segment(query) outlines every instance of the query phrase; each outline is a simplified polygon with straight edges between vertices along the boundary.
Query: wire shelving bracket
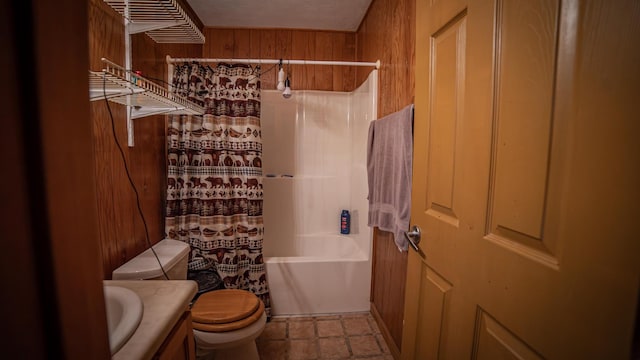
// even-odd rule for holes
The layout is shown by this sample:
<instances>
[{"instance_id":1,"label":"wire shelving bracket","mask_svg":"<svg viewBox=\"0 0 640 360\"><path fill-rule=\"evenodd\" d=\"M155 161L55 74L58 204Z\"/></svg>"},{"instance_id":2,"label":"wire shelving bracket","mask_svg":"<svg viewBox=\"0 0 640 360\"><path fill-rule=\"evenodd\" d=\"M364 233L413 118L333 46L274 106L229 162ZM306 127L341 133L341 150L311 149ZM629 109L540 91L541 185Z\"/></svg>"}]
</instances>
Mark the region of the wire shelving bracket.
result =
<instances>
[{"instance_id":1,"label":"wire shelving bracket","mask_svg":"<svg viewBox=\"0 0 640 360\"><path fill-rule=\"evenodd\" d=\"M103 58L104 67L102 71L89 71L89 79L90 85L89 96L91 101L106 99L110 101L127 106L127 119L128 143L130 147L134 146L133 129L133 119L160 114L179 114L202 115L205 111L203 107L190 101L186 98L170 92L165 88L139 75L132 76L130 71L108 60Z\"/></svg>"}]
</instances>

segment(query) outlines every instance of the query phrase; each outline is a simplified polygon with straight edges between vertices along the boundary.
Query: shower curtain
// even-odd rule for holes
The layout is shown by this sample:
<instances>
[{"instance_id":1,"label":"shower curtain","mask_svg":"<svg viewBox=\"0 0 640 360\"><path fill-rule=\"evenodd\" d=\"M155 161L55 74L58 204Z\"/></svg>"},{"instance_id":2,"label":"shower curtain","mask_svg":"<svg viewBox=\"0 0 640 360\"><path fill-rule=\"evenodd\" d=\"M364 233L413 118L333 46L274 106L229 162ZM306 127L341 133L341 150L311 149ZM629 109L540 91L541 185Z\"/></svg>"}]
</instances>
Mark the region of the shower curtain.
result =
<instances>
[{"instance_id":1,"label":"shower curtain","mask_svg":"<svg viewBox=\"0 0 640 360\"><path fill-rule=\"evenodd\" d=\"M252 291L263 301L268 315L270 315L270 301L262 250L263 246L263 232L262 145L260 123L260 89L259 68L241 64L219 64L214 68L193 63L174 66L173 86L176 92L205 107L205 116L177 115L168 116L168 171L165 231L168 238L184 241L190 244L189 270L216 269L226 288L237 288Z\"/></svg>"}]
</instances>

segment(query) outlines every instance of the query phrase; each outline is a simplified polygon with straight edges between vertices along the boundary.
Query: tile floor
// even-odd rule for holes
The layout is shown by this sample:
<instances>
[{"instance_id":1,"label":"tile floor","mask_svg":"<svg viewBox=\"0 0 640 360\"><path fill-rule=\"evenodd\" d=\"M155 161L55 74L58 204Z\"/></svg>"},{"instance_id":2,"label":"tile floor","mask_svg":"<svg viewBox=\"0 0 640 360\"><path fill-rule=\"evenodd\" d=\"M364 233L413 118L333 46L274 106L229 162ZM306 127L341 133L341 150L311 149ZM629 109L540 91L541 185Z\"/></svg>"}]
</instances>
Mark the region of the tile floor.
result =
<instances>
[{"instance_id":1,"label":"tile floor","mask_svg":"<svg viewBox=\"0 0 640 360\"><path fill-rule=\"evenodd\" d=\"M394 360L373 318L369 313L351 313L338 315L303 317L274 317L267 324L263 333L256 341L261 360L281 360L348 359Z\"/></svg>"}]
</instances>

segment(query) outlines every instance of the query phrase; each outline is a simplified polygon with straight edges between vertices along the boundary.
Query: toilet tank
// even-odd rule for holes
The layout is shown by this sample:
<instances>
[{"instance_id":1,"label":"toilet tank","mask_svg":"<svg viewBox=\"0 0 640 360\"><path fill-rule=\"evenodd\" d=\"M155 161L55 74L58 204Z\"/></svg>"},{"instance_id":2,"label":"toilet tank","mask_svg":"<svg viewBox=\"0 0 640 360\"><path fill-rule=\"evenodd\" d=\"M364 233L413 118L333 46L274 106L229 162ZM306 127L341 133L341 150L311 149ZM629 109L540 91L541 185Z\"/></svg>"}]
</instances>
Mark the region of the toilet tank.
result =
<instances>
[{"instance_id":1,"label":"toilet tank","mask_svg":"<svg viewBox=\"0 0 640 360\"><path fill-rule=\"evenodd\" d=\"M187 243L181 241L165 239L152 246L158 257L157 259L150 248L141 253L112 272L112 280L167 280L164 275L159 265L158 258L162 265L170 280L185 280L187 277L187 264L190 247Z\"/></svg>"}]
</instances>

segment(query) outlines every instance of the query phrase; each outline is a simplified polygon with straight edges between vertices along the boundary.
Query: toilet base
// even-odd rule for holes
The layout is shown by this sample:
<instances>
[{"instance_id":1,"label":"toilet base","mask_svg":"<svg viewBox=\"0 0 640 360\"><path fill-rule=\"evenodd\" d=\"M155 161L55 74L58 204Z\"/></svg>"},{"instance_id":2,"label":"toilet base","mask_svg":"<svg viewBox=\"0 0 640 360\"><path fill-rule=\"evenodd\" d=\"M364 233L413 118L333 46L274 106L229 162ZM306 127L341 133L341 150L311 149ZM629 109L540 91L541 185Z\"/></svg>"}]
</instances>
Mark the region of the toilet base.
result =
<instances>
[{"instance_id":1,"label":"toilet base","mask_svg":"<svg viewBox=\"0 0 640 360\"><path fill-rule=\"evenodd\" d=\"M199 360L258 360L260 359L255 341L250 341L240 346L220 349L196 349L196 359Z\"/></svg>"},{"instance_id":2,"label":"toilet base","mask_svg":"<svg viewBox=\"0 0 640 360\"><path fill-rule=\"evenodd\" d=\"M245 328L229 332L215 333L205 332L193 329L196 345L196 358L199 360L259 360L259 357L255 340L262 332L266 324L266 314L263 313L260 319Z\"/></svg>"}]
</instances>

